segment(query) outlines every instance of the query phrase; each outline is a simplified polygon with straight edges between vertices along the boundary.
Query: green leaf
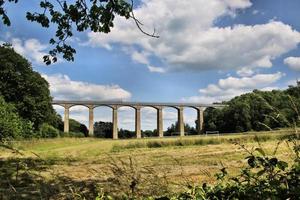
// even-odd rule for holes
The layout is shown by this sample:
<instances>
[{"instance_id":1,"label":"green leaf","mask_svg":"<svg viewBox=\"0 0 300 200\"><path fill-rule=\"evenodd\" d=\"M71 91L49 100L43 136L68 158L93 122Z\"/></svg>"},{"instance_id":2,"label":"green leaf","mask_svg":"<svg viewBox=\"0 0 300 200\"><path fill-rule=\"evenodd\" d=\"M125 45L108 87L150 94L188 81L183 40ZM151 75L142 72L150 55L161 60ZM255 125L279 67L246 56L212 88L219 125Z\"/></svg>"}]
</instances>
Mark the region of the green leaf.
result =
<instances>
[{"instance_id":1,"label":"green leaf","mask_svg":"<svg viewBox=\"0 0 300 200\"><path fill-rule=\"evenodd\" d=\"M286 170L284 169L288 167L288 163L287 163L283 161L278 161L277 166L280 170Z\"/></svg>"},{"instance_id":2,"label":"green leaf","mask_svg":"<svg viewBox=\"0 0 300 200\"><path fill-rule=\"evenodd\" d=\"M252 156L248 159L248 163L250 167L254 168L256 165L255 158L256 157Z\"/></svg>"},{"instance_id":3,"label":"green leaf","mask_svg":"<svg viewBox=\"0 0 300 200\"><path fill-rule=\"evenodd\" d=\"M261 148L257 148L254 150L258 152L262 155L265 156L265 153L263 149Z\"/></svg>"},{"instance_id":4,"label":"green leaf","mask_svg":"<svg viewBox=\"0 0 300 200\"><path fill-rule=\"evenodd\" d=\"M272 166L276 166L278 162L278 159L276 158L271 158L269 161L269 162Z\"/></svg>"},{"instance_id":5,"label":"green leaf","mask_svg":"<svg viewBox=\"0 0 300 200\"><path fill-rule=\"evenodd\" d=\"M258 176L261 176L265 173L265 169L262 170L257 173Z\"/></svg>"},{"instance_id":6,"label":"green leaf","mask_svg":"<svg viewBox=\"0 0 300 200\"><path fill-rule=\"evenodd\" d=\"M3 21L4 24L8 26L12 25L11 24L10 20L6 14L4 13L2 17Z\"/></svg>"}]
</instances>

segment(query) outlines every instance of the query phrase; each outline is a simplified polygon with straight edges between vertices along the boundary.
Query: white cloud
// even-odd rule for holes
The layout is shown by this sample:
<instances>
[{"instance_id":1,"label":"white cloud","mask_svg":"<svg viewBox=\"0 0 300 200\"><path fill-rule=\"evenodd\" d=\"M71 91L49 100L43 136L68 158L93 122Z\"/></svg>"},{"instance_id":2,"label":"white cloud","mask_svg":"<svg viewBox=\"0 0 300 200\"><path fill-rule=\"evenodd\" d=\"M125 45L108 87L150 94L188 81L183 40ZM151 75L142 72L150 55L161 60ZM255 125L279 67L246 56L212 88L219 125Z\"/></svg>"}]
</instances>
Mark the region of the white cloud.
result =
<instances>
[{"instance_id":1,"label":"white cloud","mask_svg":"<svg viewBox=\"0 0 300 200\"><path fill-rule=\"evenodd\" d=\"M226 89L230 88L235 89L240 89L242 88L249 89L260 87L264 87L270 84L275 82L281 78L284 74L280 72L278 72L274 74L257 74L251 77L235 78L237 77L229 77L225 79L220 79L218 83L218 84L222 89Z\"/></svg>"},{"instance_id":2,"label":"white cloud","mask_svg":"<svg viewBox=\"0 0 300 200\"><path fill-rule=\"evenodd\" d=\"M128 53L132 55L131 56L132 60L138 63L146 65L150 72L157 73L165 73L165 69L164 68L151 66L150 63L148 56L151 54L145 51L140 52L135 50L132 50L132 48L123 48L123 52L124 50L128 55Z\"/></svg>"},{"instance_id":3,"label":"white cloud","mask_svg":"<svg viewBox=\"0 0 300 200\"><path fill-rule=\"evenodd\" d=\"M266 87L259 89L262 91L267 91L278 90L281 88L277 87Z\"/></svg>"},{"instance_id":4,"label":"white cloud","mask_svg":"<svg viewBox=\"0 0 300 200\"><path fill-rule=\"evenodd\" d=\"M284 63L290 67L292 69L298 71L300 71L300 57L289 57L284 59Z\"/></svg>"},{"instance_id":5,"label":"white cloud","mask_svg":"<svg viewBox=\"0 0 300 200\"><path fill-rule=\"evenodd\" d=\"M43 44L38 40L33 38L22 41L21 39L17 38L12 38L11 41L11 43L16 52L22 55L26 58L28 59L35 64L42 65L44 65L43 58L43 56L47 54L47 50L48 46L49 45Z\"/></svg>"},{"instance_id":6,"label":"white cloud","mask_svg":"<svg viewBox=\"0 0 300 200\"><path fill-rule=\"evenodd\" d=\"M229 100L234 97L240 95L244 93L250 92L255 89L259 89L261 90L268 91L279 88L271 86L270 85L276 82L284 76L284 73L279 72L272 74L257 74L251 77L244 77L240 78L234 77L229 77L225 79L220 79L217 84L210 84L205 88L199 89L200 95L196 96L188 97L181 99L184 101L190 102L211 103L224 101Z\"/></svg>"},{"instance_id":7,"label":"white cloud","mask_svg":"<svg viewBox=\"0 0 300 200\"><path fill-rule=\"evenodd\" d=\"M44 78L49 82L50 86L51 95L56 99L67 100L126 100L130 99L131 93L123 89L117 85L100 85L86 82L78 81L74 81L70 79L67 75L57 74L55 75L43 75Z\"/></svg>"},{"instance_id":8,"label":"white cloud","mask_svg":"<svg viewBox=\"0 0 300 200\"><path fill-rule=\"evenodd\" d=\"M141 52L135 51L131 54L132 60L133 60L138 63L144 64L148 65L149 63L147 56L149 55L149 54L145 52Z\"/></svg>"},{"instance_id":9,"label":"white cloud","mask_svg":"<svg viewBox=\"0 0 300 200\"><path fill-rule=\"evenodd\" d=\"M250 76L254 74L254 71L251 69L247 68L243 68L237 71L237 75L241 76L242 77Z\"/></svg>"},{"instance_id":10,"label":"white cloud","mask_svg":"<svg viewBox=\"0 0 300 200\"><path fill-rule=\"evenodd\" d=\"M300 81L296 79L293 79L291 80L286 81L284 85L286 89L288 86L296 86L297 85L297 81Z\"/></svg>"},{"instance_id":11,"label":"white cloud","mask_svg":"<svg viewBox=\"0 0 300 200\"><path fill-rule=\"evenodd\" d=\"M165 69L160 67L148 66L149 71L152 72L161 73L165 73Z\"/></svg>"},{"instance_id":12,"label":"white cloud","mask_svg":"<svg viewBox=\"0 0 300 200\"><path fill-rule=\"evenodd\" d=\"M254 15L258 14L260 12L257 10L253 10L252 13Z\"/></svg>"},{"instance_id":13,"label":"white cloud","mask_svg":"<svg viewBox=\"0 0 300 200\"><path fill-rule=\"evenodd\" d=\"M176 0L143 0L141 5L135 9L135 16L143 22L145 31L152 33L154 27L160 37L159 39L151 38L142 34L137 28L133 21L117 17L114 28L109 35L88 32L89 44L90 46L110 47L114 44L120 44L123 46L128 46L141 50L148 55L156 57L162 62L165 70L175 71L190 70L229 69L240 69L244 67L252 68L257 67L272 67L272 60L296 47L300 40L300 33L294 30L288 25L274 21L264 24L250 26L242 25L237 25L230 27L216 27L215 22L226 15L234 15L236 9L244 9L248 8L252 5L250 0L192 0L188 1ZM150 70L151 63L144 57L137 57L137 55L132 55L133 59L138 60L146 64Z\"/></svg>"}]
</instances>

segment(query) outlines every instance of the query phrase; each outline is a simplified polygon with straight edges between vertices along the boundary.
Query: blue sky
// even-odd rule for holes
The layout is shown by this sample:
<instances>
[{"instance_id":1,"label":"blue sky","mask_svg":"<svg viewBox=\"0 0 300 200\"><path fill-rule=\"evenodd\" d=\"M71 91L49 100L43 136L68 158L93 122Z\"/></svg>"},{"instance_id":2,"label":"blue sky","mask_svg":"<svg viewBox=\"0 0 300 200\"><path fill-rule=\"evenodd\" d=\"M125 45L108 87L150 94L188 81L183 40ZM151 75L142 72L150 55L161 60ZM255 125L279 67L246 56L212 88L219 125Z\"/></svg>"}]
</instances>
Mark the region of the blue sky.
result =
<instances>
[{"instance_id":1,"label":"blue sky","mask_svg":"<svg viewBox=\"0 0 300 200\"><path fill-rule=\"evenodd\" d=\"M115 26L111 33L107 35L87 32L83 33L76 33L74 38L69 42L77 51L74 62L61 61L48 67L44 65L41 58L50 48L48 41L54 34L54 29L42 29L36 24L28 22L25 18L26 12L39 9L37 0L20 1L17 5L12 4L7 7L8 14L12 21L11 27L6 27L0 24L0 41L11 42L16 50L30 60L35 70L39 71L49 82L52 95L55 99L98 100L110 100L180 102L184 101L191 102L210 103L218 101L228 100L233 97L257 89L266 90L286 88L288 84L293 84L300 74L300 13L300 0L193 0L189 1L175 0L148 0L136 1L135 14L143 23L146 31L151 32L155 29L160 38L156 39L144 35L137 29L132 21L116 18ZM123 108L120 112L120 127L132 129L133 125L133 110ZM146 109L142 111L143 118L142 129L155 129L155 110ZM87 109L74 106L71 116L85 123L87 119ZM111 115L110 110L105 108L96 110L96 118L100 120L111 121ZM167 108L165 112L165 128L171 123L177 120L175 110ZM196 115L194 111L187 109L185 113L186 122L192 125Z\"/></svg>"}]
</instances>

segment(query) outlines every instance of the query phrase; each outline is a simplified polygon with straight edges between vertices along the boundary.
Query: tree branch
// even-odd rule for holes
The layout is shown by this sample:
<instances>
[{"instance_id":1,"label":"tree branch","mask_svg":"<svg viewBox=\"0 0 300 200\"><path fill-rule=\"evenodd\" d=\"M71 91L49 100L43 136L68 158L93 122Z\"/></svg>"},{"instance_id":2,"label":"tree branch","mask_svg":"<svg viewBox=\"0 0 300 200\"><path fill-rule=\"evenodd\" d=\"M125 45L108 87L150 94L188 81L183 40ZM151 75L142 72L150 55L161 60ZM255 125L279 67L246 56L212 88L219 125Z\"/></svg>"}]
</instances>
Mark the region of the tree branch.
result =
<instances>
[{"instance_id":1,"label":"tree branch","mask_svg":"<svg viewBox=\"0 0 300 200\"><path fill-rule=\"evenodd\" d=\"M156 31L154 27L154 30L152 34L150 34L143 30L141 26L144 25L135 17L133 9L133 0L131 0L131 13L132 15L130 16L134 21L139 30L144 34L151 37L158 38L159 38L159 35L155 35Z\"/></svg>"}]
</instances>

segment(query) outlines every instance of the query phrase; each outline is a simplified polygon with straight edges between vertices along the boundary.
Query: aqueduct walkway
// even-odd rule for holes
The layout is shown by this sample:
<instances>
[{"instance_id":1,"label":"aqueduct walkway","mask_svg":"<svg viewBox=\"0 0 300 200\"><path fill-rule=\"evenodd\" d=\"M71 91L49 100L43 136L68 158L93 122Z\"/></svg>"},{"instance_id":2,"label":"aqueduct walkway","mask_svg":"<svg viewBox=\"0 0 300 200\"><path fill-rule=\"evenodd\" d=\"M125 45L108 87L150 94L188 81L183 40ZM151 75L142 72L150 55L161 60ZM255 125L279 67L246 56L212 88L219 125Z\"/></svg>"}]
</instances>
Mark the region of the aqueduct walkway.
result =
<instances>
[{"instance_id":1,"label":"aqueduct walkway","mask_svg":"<svg viewBox=\"0 0 300 200\"><path fill-rule=\"evenodd\" d=\"M179 129L180 136L184 136L184 126L183 111L185 107L195 108L197 112L197 120L198 134L201 134L203 127L203 123L204 119L203 116L203 112L205 108L209 107L220 108L225 106L221 104L208 104L186 103L170 103L140 102L106 101L74 101L54 100L51 105L59 105L64 107L64 132L69 132L69 110L71 107L79 105L87 107L89 110L89 135L93 135L94 130L94 108L102 106L106 106L112 108L113 137L113 139L118 139L118 126L117 128L118 120L118 108L123 106L127 106L131 107L135 109L135 130L137 138L141 138L141 108L146 107L154 107L157 111L157 128L159 137L163 137L163 116L162 111L164 107L172 107L176 109L178 113L178 117Z\"/></svg>"}]
</instances>

